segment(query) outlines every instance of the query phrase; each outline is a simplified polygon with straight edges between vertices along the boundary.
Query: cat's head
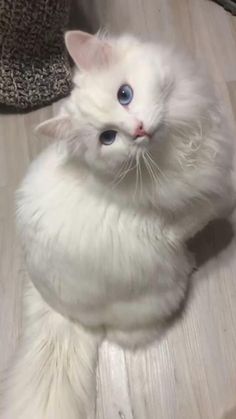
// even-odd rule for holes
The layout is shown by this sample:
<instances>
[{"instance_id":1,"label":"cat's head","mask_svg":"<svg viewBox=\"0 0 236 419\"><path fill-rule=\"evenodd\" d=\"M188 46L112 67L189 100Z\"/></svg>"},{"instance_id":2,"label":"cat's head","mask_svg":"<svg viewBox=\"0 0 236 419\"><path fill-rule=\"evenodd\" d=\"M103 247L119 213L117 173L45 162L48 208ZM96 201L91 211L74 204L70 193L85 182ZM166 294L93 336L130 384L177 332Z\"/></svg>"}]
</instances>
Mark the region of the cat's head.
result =
<instances>
[{"instance_id":1,"label":"cat's head","mask_svg":"<svg viewBox=\"0 0 236 419\"><path fill-rule=\"evenodd\" d=\"M140 41L130 36L123 36L116 38L105 37L98 35L94 36L80 31L71 31L66 34L65 39L67 48L79 71L75 72L74 83L74 88L69 98L65 100L60 115L40 125L38 130L49 136L67 141L71 148L71 152L84 162L91 170L113 176L121 169L135 163L140 156L149 154L156 162L163 153L163 148L173 149L178 146L171 137L171 131L198 123L207 108L207 94L201 94L206 87L201 78L195 75L195 68L191 61L183 61L184 57L163 47Z\"/></svg>"}]
</instances>

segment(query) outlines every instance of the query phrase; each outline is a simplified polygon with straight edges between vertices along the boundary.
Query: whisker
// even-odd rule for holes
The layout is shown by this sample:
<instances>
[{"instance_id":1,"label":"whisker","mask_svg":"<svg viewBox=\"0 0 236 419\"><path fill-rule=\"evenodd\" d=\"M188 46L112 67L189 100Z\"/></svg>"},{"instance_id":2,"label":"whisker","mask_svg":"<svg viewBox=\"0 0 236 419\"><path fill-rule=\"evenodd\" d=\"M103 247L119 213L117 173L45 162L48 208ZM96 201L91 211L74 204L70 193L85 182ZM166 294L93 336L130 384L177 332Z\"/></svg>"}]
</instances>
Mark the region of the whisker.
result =
<instances>
[{"instance_id":1,"label":"whisker","mask_svg":"<svg viewBox=\"0 0 236 419\"><path fill-rule=\"evenodd\" d=\"M161 170L157 164L152 158L149 152L147 151L146 155L149 160L150 163L156 168L159 173L165 180L169 180L166 174Z\"/></svg>"},{"instance_id":2,"label":"whisker","mask_svg":"<svg viewBox=\"0 0 236 419\"><path fill-rule=\"evenodd\" d=\"M149 176L150 177L152 182L153 182L153 180L150 170L148 166L148 164L147 160L145 156L145 151L143 154L143 159L145 167Z\"/></svg>"},{"instance_id":3,"label":"whisker","mask_svg":"<svg viewBox=\"0 0 236 419\"><path fill-rule=\"evenodd\" d=\"M123 172L123 174L117 182L113 185L114 187L121 183L125 178L129 172L135 168L136 167L131 165L133 165L134 157L131 158L133 159L131 159L127 169Z\"/></svg>"},{"instance_id":4,"label":"whisker","mask_svg":"<svg viewBox=\"0 0 236 419\"><path fill-rule=\"evenodd\" d=\"M135 184L134 199L136 196L136 194L138 190L139 178L139 155L137 152L136 159L136 180Z\"/></svg>"},{"instance_id":5,"label":"whisker","mask_svg":"<svg viewBox=\"0 0 236 419\"><path fill-rule=\"evenodd\" d=\"M147 159L147 157L145 153L144 159L146 167L152 182L154 186L159 183L159 179L157 175L153 169L150 163Z\"/></svg>"},{"instance_id":6,"label":"whisker","mask_svg":"<svg viewBox=\"0 0 236 419\"><path fill-rule=\"evenodd\" d=\"M119 181L119 178L123 176L124 171L126 171L129 165L130 160L128 157L121 165L114 177L113 181L111 183L112 186L118 179Z\"/></svg>"},{"instance_id":7,"label":"whisker","mask_svg":"<svg viewBox=\"0 0 236 419\"><path fill-rule=\"evenodd\" d=\"M140 196L144 195L143 194L143 181L142 172L142 168L141 161L139 165L140 181ZM142 158L143 154L144 153L140 150L139 156Z\"/></svg>"}]
</instances>

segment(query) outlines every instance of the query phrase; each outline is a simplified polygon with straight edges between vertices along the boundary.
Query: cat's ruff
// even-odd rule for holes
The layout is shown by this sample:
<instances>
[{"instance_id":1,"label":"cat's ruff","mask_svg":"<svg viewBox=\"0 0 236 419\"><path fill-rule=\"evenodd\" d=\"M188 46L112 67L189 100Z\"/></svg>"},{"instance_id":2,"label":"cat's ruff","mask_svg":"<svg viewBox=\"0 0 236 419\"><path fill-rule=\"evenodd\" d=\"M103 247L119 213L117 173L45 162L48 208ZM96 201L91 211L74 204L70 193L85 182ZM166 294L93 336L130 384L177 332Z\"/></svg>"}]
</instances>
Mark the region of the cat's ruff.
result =
<instances>
[{"instance_id":1,"label":"cat's ruff","mask_svg":"<svg viewBox=\"0 0 236 419\"><path fill-rule=\"evenodd\" d=\"M227 127L209 83L190 58L160 46L144 43L130 36L104 39L75 31L66 36L67 48L80 70L75 73L75 87L70 97L64 101L59 116L40 125L38 131L57 140L33 162L17 194L17 220L32 284L27 286L24 303L25 319L22 343L9 377L3 419L86 419L93 414L95 395L95 372L98 346L104 337L126 346L137 347L157 338L168 320L178 309L184 299L193 262L185 249L185 242L229 205L231 195L231 147ZM122 96L116 95L120 88Z\"/></svg>"}]
</instances>

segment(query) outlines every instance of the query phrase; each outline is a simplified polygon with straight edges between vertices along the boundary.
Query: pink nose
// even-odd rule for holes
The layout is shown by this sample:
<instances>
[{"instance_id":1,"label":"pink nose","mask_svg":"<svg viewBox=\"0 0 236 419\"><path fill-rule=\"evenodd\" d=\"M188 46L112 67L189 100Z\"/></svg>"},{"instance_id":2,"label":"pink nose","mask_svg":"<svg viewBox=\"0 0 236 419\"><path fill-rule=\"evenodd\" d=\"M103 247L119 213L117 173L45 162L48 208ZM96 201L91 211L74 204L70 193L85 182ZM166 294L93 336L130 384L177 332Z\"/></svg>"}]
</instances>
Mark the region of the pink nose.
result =
<instances>
[{"instance_id":1,"label":"pink nose","mask_svg":"<svg viewBox=\"0 0 236 419\"><path fill-rule=\"evenodd\" d=\"M143 125L142 121L141 124L140 122L138 126L137 126L133 136L134 136L134 138L142 137L148 135L143 126Z\"/></svg>"}]
</instances>

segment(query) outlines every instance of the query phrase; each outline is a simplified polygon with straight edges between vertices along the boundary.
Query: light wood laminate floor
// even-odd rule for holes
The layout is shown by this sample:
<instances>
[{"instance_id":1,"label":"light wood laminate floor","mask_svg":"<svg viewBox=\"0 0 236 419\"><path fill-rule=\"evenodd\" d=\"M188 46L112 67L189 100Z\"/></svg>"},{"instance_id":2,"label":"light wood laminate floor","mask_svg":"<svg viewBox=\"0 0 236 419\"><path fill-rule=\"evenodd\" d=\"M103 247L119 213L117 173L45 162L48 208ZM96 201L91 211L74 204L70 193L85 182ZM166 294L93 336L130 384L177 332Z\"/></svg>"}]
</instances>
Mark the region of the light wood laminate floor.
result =
<instances>
[{"instance_id":1,"label":"light wood laminate floor","mask_svg":"<svg viewBox=\"0 0 236 419\"><path fill-rule=\"evenodd\" d=\"M236 241L231 236L229 226L223 223L198 240L199 257L204 258L205 254L213 253L213 257L201 265L199 269L194 275L194 286L184 315L167 334L163 340L145 351L132 354L105 343L101 349L98 382L97 419L236 419ZM236 133L236 19L214 3L206 0L122 0L118 1L96 0L101 21L108 24L115 31L128 30L158 39L160 37L177 37L197 56L206 63L226 110L232 129ZM21 327L21 284L26 271L16 236L14 224L14 192L32 159L46 146L46 142L33 137L32 130L36 124L51 116L58 105L54 105L25 115L0 115L0 370L6 366L15 350ZM132 17L134 13L139 13L142 18L138 20ZM217 254L217 250L220 244L225 248Z\"/></svg>"}]
</instances>

